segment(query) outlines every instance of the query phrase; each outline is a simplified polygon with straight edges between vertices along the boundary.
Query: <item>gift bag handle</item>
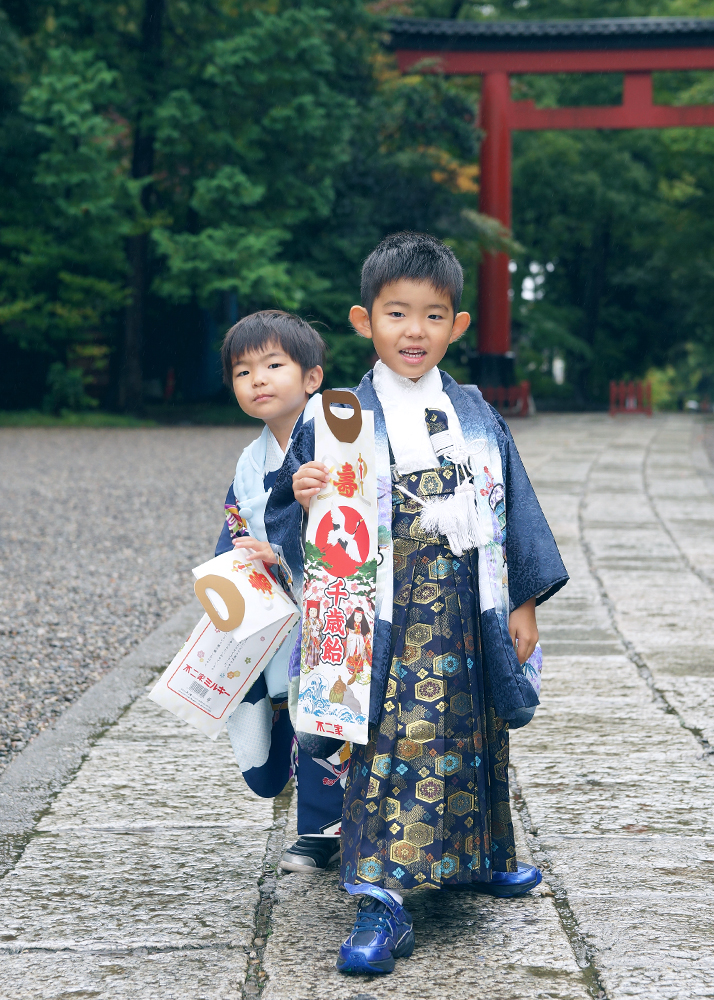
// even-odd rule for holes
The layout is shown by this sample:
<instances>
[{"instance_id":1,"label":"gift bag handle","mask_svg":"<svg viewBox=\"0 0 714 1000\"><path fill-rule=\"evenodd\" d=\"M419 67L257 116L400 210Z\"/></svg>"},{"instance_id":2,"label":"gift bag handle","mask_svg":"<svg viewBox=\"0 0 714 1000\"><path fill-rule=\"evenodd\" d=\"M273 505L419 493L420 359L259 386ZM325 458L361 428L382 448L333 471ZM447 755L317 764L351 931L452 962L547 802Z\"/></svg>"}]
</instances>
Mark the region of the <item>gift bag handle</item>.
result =
<instances>
[{"instance_id":1,"label":"gift bag handle","mask_svg":"<svg viewBox=\"0 0 714 1000\"><path fill-rule=\"evenodd\" d=\"M216 628L223 632L230 632L239 627L245 616L245 601L237 587L229 580L224 577L209 574L200 578L194 585L195 594ZM228 618L221 617L218 611L206 592L209 588L218 594L224 601L228 612Z\"/></svg>"},{"instance_id":2,"label":"gift bag handle","mask_svg":"<svg viewBox=\"0 0 714 1000\"><path fill-rule=\"evenodd\" d=\"M324 416L329 429L337 440L344 443L353 443L358 437L362 427L361 405L355 394L346 390L324 390L322 394L322 404ZM345 403L352 407L354 412L350 417L344 419L333 414L330 408L332 404Z\"/></svg>"}]
</instances>

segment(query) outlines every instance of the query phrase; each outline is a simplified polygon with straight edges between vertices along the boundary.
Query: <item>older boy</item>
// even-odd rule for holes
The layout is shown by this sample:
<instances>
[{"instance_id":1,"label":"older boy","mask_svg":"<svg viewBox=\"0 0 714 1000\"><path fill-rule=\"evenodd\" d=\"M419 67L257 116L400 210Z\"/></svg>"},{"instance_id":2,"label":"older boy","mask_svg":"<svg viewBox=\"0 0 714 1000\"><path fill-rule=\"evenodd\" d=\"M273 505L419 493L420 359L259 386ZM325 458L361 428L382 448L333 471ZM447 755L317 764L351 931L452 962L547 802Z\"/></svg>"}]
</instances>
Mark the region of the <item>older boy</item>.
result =
<instances>
[{"instance_id":1,"label":"older boy","mask_svg":"<svg viewBox=\"0 0 714 1000\"><path fill-rule=\"evenodd\" d=\"M464 274L452 251L431 236L403 232L386 238L365 261L362 274L362 305L351 308L350 319L358 333L372 340L379 360L355 390L363 408L374 411L377 473L380 497L376 625L370 704L370 743L353 749L343 808L341 878L347 892L364 897L352 932L342 946L336 967L342 972L377 973L392 972L396 958L409 956L415 945L411 917L401 904L405 888L465 886L498 896L523 894L541 881L537 868L517 862L508 795L508 731L529 721L538 703L536 670L528 663L538 639L534 607L562 588L568 577L505 422L484 401L476 386L462 387L437 367L449 345L466 331L471 318L459 309ZM300 528L311 498L324 488L329 471L314 459L314 424L306 423L285 461L266 510L267 536L280 545L296 577L301 569Z\"/></svg>"},{"instance_id":2,"label":"older boy","mask_svg":"<svg viewBox=\"0 0 714 1000\"><path fill-rule=\"evenodd\" d=\"M319 403L320 395L314 395L321 384L324 343L315 330L299 317L272 309L247 316L227 332L222 349L223 376L244 412L265 422L262 433L241 455L225 503L226 519L216 549L216 556L233 548L251 550L268 565L280 562L267 540L264 521L265 506L290 442ZM227 722L227 729L242 773L251 790L264 797L279 795L290 775L293 733L288 710L288 661L295 636L286 641ZM282 855L281 868L310 874L321 871L339 855L339 834L343 793L341 768L315 759L298 749L295 764L298 789L298 841Z\"/></svg>"}]
</instances>

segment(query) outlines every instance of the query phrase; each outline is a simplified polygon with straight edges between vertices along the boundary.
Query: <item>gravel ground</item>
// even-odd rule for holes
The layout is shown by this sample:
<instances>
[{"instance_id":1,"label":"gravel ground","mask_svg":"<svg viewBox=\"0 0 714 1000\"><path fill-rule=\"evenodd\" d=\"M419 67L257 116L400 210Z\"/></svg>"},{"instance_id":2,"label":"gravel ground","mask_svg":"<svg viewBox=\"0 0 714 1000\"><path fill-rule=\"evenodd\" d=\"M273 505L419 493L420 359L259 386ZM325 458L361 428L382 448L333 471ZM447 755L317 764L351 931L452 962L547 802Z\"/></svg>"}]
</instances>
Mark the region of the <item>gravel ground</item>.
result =
<instances>
[{"instance_id":1,"label":"gravel ground","mask_svg":"<svg viewBox=\"0 0 714 1000\"><path fill-rule=\"evenodd\" d=\"M0 770L38 733L192 595L192 567L211 557L222 522L222 503L240 451L255 435L254 429L182 428L135 430L1 429L0 439Z\"/></svg>"}]
</instances>

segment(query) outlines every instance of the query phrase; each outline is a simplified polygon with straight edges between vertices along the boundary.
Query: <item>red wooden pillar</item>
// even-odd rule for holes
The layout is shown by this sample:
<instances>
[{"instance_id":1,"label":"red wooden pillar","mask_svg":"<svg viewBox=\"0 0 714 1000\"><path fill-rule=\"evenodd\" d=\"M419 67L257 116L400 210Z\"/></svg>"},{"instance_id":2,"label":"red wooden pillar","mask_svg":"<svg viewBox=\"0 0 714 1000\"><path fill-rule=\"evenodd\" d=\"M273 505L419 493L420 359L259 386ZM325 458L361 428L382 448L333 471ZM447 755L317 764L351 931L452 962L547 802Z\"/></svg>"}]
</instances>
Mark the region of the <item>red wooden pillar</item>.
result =
<instances>
[{"instance_id":1,"label":"red wooden pillar","mask_svg":"<svg viewBox=\"0 0 714 1000\"><path fill-rule=\"evenodd\" d=\"M510 229L511 225L511 134L509 118L510 98L510 82L508 72L496 71L483 74L480 113L480 123L485 135L481 148L480 201L480 212L496 218ZM514 364L511 352L509 290L510 286L509 259L507 253L485 254L480 267L479 282L478 317L479 385L511 385L514 380Z\"/></svg>"}]
</instances>

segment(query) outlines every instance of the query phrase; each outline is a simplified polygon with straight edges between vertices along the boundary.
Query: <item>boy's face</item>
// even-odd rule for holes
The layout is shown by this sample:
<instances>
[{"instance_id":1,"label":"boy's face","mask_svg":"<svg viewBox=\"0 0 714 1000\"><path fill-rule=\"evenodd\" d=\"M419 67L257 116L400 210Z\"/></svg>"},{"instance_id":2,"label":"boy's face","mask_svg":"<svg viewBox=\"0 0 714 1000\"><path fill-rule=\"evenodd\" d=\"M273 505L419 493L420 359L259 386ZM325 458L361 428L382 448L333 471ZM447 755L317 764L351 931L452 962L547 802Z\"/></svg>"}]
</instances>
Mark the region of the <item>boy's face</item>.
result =
<instances>
[{"instance_id":1,"label":"boy's face","mask_svg":"<svg viewBox=\"0 0 714 1000\"><path fill-rule=\"evenodd\" d=\"M384 287L374 302L371 316L363 306L353 306L350 312L350 321L360 334L373 340L375 349L381 361L396 373L415 381L437 365L442 359L449 344L460 338L470 324L470 315L463 311L454 316L451 298L427 282L401 279Z\"/></svg>"},{"instance_id":2,"label":"boy's face","mask_svg":"<svg viewBox=\"0 0 714 1000\"><path fill-rule=\"evenodd\" d=\"M322 380L322 370L319 366L308 370L304 375L300 365L289 357L277 343L268 343L259 351L244 354L234 362L232 373L232 384L237 401L244 412L269 424L284 417L290 418L295 413L295 420L304 407L308 396L318 388Z\"/></svg>"}]
</instances>

